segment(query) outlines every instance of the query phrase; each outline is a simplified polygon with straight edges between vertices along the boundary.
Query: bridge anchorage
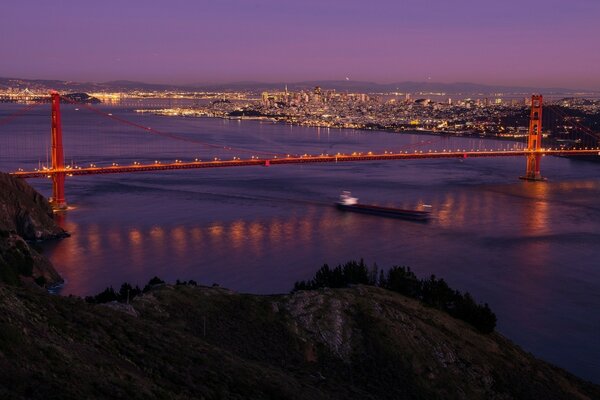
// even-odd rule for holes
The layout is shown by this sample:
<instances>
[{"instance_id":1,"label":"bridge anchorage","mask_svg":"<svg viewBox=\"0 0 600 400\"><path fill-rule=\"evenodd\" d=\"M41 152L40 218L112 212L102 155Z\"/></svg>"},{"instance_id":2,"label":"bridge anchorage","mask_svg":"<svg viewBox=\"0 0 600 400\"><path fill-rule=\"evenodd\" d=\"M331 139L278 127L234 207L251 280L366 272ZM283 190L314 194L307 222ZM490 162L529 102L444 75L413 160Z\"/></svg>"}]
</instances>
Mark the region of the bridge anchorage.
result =
<instances>
[{"instance_id":1,"label":"bridge anchorage","mask_svg":"<svg viewBox=\"0 0 600 400\"><path fill-rule=\"evenodd\" d=\"M541 154L542 133L542 109L543 95L532 95L531 102L531 109L528 136L528 144L527 151L530 152L527 156L526 172L525 176L520 177L520 179L531 181L546 181L546 178L541 177L540 168L542 153Z\"/></svg>"}]
</instances>

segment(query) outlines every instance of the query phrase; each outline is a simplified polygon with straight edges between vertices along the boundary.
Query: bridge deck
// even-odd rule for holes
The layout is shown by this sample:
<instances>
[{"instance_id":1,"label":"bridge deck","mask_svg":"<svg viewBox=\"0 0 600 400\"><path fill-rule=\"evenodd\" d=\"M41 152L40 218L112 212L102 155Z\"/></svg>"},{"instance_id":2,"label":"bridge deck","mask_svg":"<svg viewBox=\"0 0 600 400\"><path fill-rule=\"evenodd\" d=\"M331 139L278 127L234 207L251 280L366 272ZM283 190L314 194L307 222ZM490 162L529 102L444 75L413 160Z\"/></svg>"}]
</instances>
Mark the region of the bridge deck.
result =
<instances>
[{"instance_id":1,"label":"bridge deck","mask_svg":"<svg viewBox=\"0 0 600 400\"><path fill-rule=\"evenodd\" d=\"M400 153L373 154L329 155L309 155L290 157L256 158L244 160L221 160L167 163L140 164L121 166L117 165L104 167L69 167L59 170L50 169L31 171L18 171L11 174L17 177L28 178L36 178L47 177L60 173L66 174L70 176L124 173L171 170L230 167L255 166L263 166L289 164L323 163L396 160L419 159L505 157L524 156L533 154L561 156L594 155L600 155L600 148L576 150L543 149L539 151L517 150L495 151L455 151Z\"/></svg>"}]
</instances>

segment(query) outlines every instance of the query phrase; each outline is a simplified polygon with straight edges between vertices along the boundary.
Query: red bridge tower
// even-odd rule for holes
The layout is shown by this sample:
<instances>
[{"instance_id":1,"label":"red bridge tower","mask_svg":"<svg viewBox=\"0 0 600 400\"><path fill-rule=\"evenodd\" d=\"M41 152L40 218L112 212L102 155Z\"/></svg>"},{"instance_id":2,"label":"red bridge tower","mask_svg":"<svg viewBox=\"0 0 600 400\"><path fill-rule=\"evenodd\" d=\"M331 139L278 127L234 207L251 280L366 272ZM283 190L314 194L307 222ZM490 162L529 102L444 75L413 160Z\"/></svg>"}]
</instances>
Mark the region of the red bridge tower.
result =
<instances>
[{"instance_id":1,"label":"red bridge tower","mask_svg":"<svg viewBox=\"0 0 600 400\"><path fill-rule=\"evenodd\" d=\"M60 107L60 94L55 91L50 92L52 109L51 116L51 150L52 164L51 169L55 171L64 171L64 157L62 137L62 129ZM68 207L65 198L65 172L60 172L52 175L53 185L53 195L49 202L55 210L64 210Z\"/></svg>"},{"instance_id":2,"label":"red bridge tower","mask_svg":"<svg viewBox=\"0 0 600 400\"><path fill-rule=\"evenodd\" d=\"M531 153L527 155L527 164L526 175L520 178L522 179L532 181L541 181L546 180L541 176L540 169L541 155L542 131L542 109L543 95L532 95L531 104L531 109L529 129L528 140L528 146L527 150Z\"/></svg>"}]
</instances>

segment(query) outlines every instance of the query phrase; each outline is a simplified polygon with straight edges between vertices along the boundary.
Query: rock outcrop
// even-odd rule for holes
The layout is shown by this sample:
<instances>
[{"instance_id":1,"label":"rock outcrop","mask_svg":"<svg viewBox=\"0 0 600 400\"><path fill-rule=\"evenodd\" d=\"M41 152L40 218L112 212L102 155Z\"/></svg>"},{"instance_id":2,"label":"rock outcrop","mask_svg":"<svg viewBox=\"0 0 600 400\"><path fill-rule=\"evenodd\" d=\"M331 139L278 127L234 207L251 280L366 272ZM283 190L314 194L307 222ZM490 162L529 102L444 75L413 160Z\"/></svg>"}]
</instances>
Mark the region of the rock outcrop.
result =
<instances>
[{"instance_id":1,"label":"rock outcrop","mask_svg":"<svg viewBox=\"0 0 600 400\"><path fill-rule=\"evenodd\" d=\"M34 282L41 286L50 286L60 283L62 279L50 262L38 252L30 242L58 238L67 236L66 232L55 223L50 206L46 199L24 181L0 172L0 282L16 285L25 282Z\"/></svg>"},{"instance_id":2,"label":"rock outcrop","mask_svg":"<svg viewBox=\"0 0 600 400\"><path fill-rule=\"evenodd\" d=\"M4 231L0 231L0 281L8 284L15 285L25 282L29 283L33 280L38 286L47 287L52 286L62 282L62 278L54 268L49 260L40 254L29 244L18 235Z\"/></svg>"},{"instance_id":3,"label":"rock outcrop","mask_svg":"<svg viewBox=\"0 0 600 400\"><path fill-rule=\"evenodd\" d=\"M44 240L61 237L65 237L65 231L57 225L53 219L51 207L46 199L22 179L15 178L7 174L0 173L0 231L14 232L26 240Z\"/></svg>"}]
</instances>

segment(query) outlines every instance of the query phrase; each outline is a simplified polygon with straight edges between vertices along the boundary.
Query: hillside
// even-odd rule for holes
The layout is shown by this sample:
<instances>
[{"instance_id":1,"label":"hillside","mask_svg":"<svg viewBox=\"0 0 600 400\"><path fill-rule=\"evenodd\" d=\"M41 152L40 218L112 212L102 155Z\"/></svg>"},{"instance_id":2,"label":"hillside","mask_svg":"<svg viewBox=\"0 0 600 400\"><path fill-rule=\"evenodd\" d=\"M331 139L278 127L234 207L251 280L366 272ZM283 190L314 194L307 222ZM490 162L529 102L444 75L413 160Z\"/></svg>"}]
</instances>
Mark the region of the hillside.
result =
<instances>
[{"instance_id":1,"label":"hillside","mask_svg":"<svg viewBox=\"0 0 600 400\"><path fill-rule=\"evenodd\" d=\"M0 287L0 399L156 398L185 399L198 398L259 399L600 399L600 388L587 383L526 353L498 334L482 335L466 324L403 296L378 288L358 286L347 289L300 291L290 295L262 296L238 294L224 289L181 285L160 285L127 304L91 305L75 297L64 298L12 287Z\"/></svg>"}]
</instances>

